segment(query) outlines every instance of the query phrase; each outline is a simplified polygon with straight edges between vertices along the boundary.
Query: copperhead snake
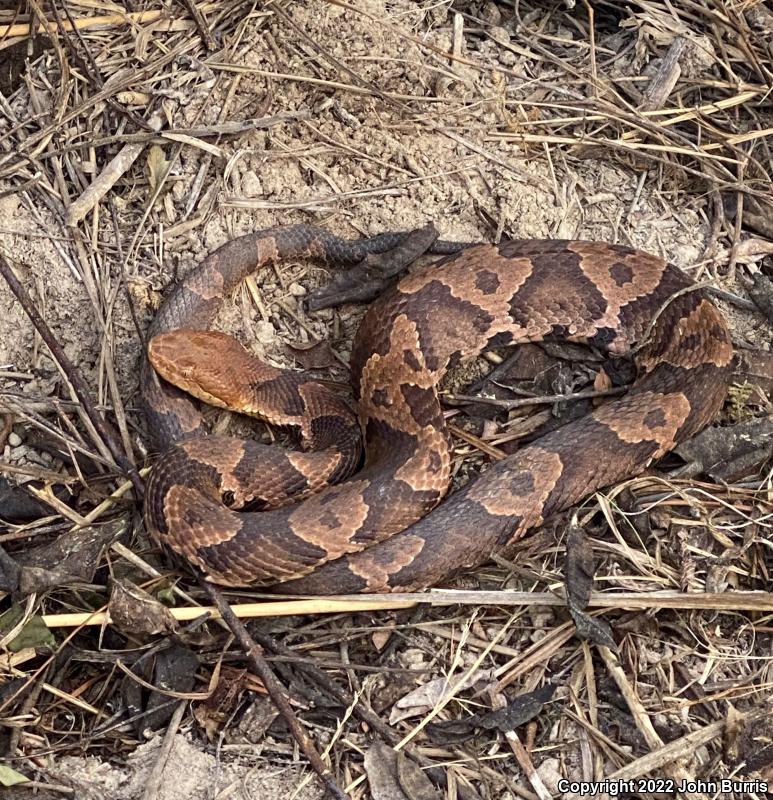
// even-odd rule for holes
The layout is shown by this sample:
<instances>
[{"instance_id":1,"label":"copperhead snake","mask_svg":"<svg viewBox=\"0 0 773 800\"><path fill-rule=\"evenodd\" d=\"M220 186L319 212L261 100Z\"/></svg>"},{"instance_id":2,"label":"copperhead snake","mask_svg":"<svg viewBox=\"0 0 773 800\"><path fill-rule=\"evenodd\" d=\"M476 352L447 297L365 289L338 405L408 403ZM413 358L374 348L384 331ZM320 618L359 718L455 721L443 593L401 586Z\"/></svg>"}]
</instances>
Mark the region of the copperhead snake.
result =
<instances>
[{"instance_id":1,"label":"copperhead snake","mask_svg":"<svg viewBox=\"0 0 773 800\"><path fill-rule=\"evenodd\" d=\"M470 246L404 277L369 306L352 344L351 373L357 414L309 376L254 363L231 338L208 330L223 300L247 275L268 264L307 256L334 266L351 266L394 245L394 235L349 241L306 225L271 228L232 240L213 252L170 292L151 325L140 381L149 437L160 454L148 479L145 506L146 527L162 544L203 571L210 581L229 586L271 586L277 592L315 594L417 590L434 584L456 570L476 565L593 491L630 477L706 425L720 411L729 379L733 349L728 329L718 310L682 271L647 253L605 242L528 240ZM538 341L550 337L586 342L620 356L636 346L637 379L626 395L610 401L495 464L442 502L452 479L449 441L438 396L438 384L447 369L493 345ZM246 440L205 434L199 408L183 389L208 402L298 428L305 450L291 453ZM360 466L361 434L365 445L364 465Z\"/></svg>"}]
</instances>

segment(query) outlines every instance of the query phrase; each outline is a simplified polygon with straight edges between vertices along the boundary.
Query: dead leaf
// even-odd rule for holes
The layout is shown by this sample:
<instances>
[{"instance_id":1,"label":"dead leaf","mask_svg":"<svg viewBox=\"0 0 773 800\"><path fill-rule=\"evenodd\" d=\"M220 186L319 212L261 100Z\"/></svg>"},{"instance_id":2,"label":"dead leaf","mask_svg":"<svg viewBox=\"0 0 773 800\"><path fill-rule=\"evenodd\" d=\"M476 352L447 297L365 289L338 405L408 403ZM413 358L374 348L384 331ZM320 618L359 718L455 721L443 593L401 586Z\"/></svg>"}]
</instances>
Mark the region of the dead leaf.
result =
<instances>
[{"instance_id":1,"label":"dead leaf","mask_svg":"<svg viewBox=\"0 0 773 800\"><path fill-rule=\"evenodd\" d=\"M248 670L229 667L222 667L218 681L213 693L208 699L195 706L193 712L196 719L204 731L209 741L213 741L216 734L220 728L231 716L245 688L245 677Z\"/></svg>"},{"instance_id":2,"label":"dead leaf","mask_svg":"<svg viewBox=\"0 0 773 800\"><path fill-rule=\"evenodd\" d=\"M512 699L505 707L481 714L473 714L457 720L443 721L427 724L427 731L434 741L446 743L462 742L473 737L476 729L497 730L504 733L515 729L527 723L541 712L546 703L550 701L557 687L549 683L533 691L521 694Z\"/></svg>"},{"instance_id":3,"label":"dead leaf","mask_svg":"<svg viewBox=\"0 0 773 800\"><path fill-rule=\"evenodd\" d=\"M29 778L9 767L5 765L0 764L0 786L9 787L29 782Z\"/></svg>"},{"instance_id":4,"label":"dead leaf","mask_svg":"<svg viewBox=\"0 0 773 800\"><path fill-rule=\"evenodd\" d=\"M733 381L739 384L748 383L758 386L763 394L767 396L773 394L773 353L758 349L740 349L736 349L737 363L733 376Z\"/></svg>"},{"instance_id":5,"label":"dead leaf","mask_svg":"<svg viewBox=\"0 0 773 800\"><path fill-rule=\"evenodd\" d=\"M426 725L426 729L427 733L433 742L447 746L451 744L460 744L469 740L476 736L476 724L475 726L476 714L456 720L443 720L439 722L431 722Z\"/></svg>"},{"instance_id":6,"label":"dead leaf","mask_svg":"<svg viewBox=\"0 0 773 800\"><path fill-rule=\"evenodd\" d=\"M196 681L196 674L200 662L197 654L187 647L177 644L160 651L154 660L151 683L166 690L182 693L187 693L193 691ZM169 704L169 695L159 692L151 691L145 705L146 716L140 720L140 729L159 730L165 726L173 715L176 704Z\"/></svg>"},{"instance_id":7,"label":"dead leaf","mask_svg":"<svg viewBox=\"0 0 773 800\"><path fill-rule=\"evenodd\" d=\"M425 772L402 751L397 751L396 774L399 785L408 800L442 800L442 794L435 788Z\"/></svg>"},{"instance_id":8,"label":"dead leaf","mask_svg":"<svg viewBox=\"0 0 773 800\"><path fill-rule=\"evenodd\" d=\"M279 714L272 700L267 696L255 696L249 705L236 726L228 726L225 732L226 743L257 744L262 740L270 727L277 718Z\"/></svg>"},{"instance_id":9,"label":"dead leaf","mask_svg":"<svg viewBox=\"0 0 773 800\"><path fill-rule=\"evenodd\" d=\"M597 372L593 384L593 389L596 391L606 391L612 388L613 384L612 380L608 373L602 369Z\"/></svg>"},{"instance_id":10,"label":"dead leaf","mask_svg":"<svg viewBox=\"0 0 773 800\"><path fill-rule=\"evenodd\" d=\"M575 625L575 633L580 639L594 643L605 647L616 652L617 650L617 645L612 634L612 629L606 621L597 617L592 617L584 612L579 610L570 608L569 610Z\"/></svg>"},{"instance_id":11,"label":"dead leaf","mask_svg":"<svg viewBox=\"0 0 773 800\"><path fill-rule=\"evenodd\" d=\"M5 645L10 652L17 653L27 648L42 649L53 649L57 643L51 630L45 624L41 615L35 615L30 617L18 633ZM15 604L0 616L0 639L6 634L12 631L23 619L25 611L22 605Z\"/></svg>"},{"instance_id":12,"label":"dead leaf","mask_svg":"<svg viewBox=\"0 0 773 800\"><path fill-rule=\"evenodd\" d=\"M170 162L165 157L165 153L162 147L158 145L152 145L149 149L147 159L147 165L149 185L152 195L156 192L163 181L168 170Z\"/></svg>"},{"instance_id":13,"label":"dead leaf","mask_svg":"<svg viewBox=\"0 0 773 800\"><path fill-rule=\"evenodd\" d=\"M432 784L426 774L403 753L397 752L383 742L376 742L369 749L365 756L364 765L370 788L371 800L442 800L442 795Z\"/></svg>"},{"instance_id":14,"label":"dead leaf","mask_svg":"<svg viewBox=\"0 0 773 800\"><path fill-rule=\"evenodd\" d=\"M382 631L377 631L372 634L371 639L376 650L380 653L391 637L391 632L387 630L380 630Z\"/></svg>"},{"instance_id":15,"label":"dead leaf","mask_svg":"<svg viewBox=\"0 0 773 800\"><path fill-rule=\"evenodd\" d=\"M475 671L467 680L461 680L464 676L459 676L449 680L445 677L438 678L420 686L395 702L390 715L390 724L415 716L424 714L431 710L450 694L465 690L470 688L480 681L489 681L493 679L494 673L493 669L483 669Z\"/></svg>"},{"instance_id":16,"label":"dead leaf","mask_svg":"<svg viewBox=\"0 0 773 800\"><path fill-rule=\"evenodd\" d=\"M765 275L760 272L756 272L752 277L752 284L748 288L748 293L750 298L761 312L766 316L770 325L773 325L773 282Z\"/></svg>"},{"instance_id":17,"label":"dead leaf","mask_svg":"<svg viewBox=\"0 0 773 800\"><path fill-rule=\"evenodd\" d=\"M168 609L146 592L130 582L115 580L113 584L108 610L110 620L117 628L126 633L152 635L163 633L170 633L177 629L177 622L171 614Z\"/></svg>"},{"instance_id":18,"label":"dead leaf","mask_svg":"<svg viewBox=\"0 0 773 800\"><path fill-rule=\"evenodd\" d=\"M538 715L546 704L551 700L557 687L555 684L547 683L533 691L518 695L503 708L478 716L477 725L484 729L494 729L504 732L512 730L525 724Z\"/></svg>"},{"instance_id":19,"label":"dead leaf","mask_svg":"<svg viewBox=\"0 0 773 800\"><path fill-rule=\"evenodd\" d=\"M15 484L4 477L0 477L0 517L5 520L18 521L25 521L38 519L51 513L50 507L29 493L28 488L42 488L45 484L40 481L33 481L20 485ZM64 502L70 496L66 486L55 486L55 494Z\"/></svg>"},{"instance_id":20,"label":"dead leaf","mask_svg":"<svg viewBox=\"0 0 773 800\"><path fill-rule=\"evenodd\" d=\"M128 525L128 518L122 517L107 523L87 527L61 535L53 542L25 550L16 555L16 560L20 567L18 582L18 592L23 596L68 584L91 582L100 562L104 550L126 532Z\"/></svg>"},{"instance_id":21,"label":"dead leaf","mask_svg":"<svg viewBox=\"0 0 773 800\"><path fill-rule=\"evenodd\" d=\"M299 365L305 369L320 369L327 368L335 364L336 361L329 343L326 339L309 343L289 343L285 344L285 350Z\"/></svg>"},{"instance_id":22,"label":"dead leaf","mask_svg":"<svg viewBox=\"0 0 773 800\"><path fill-rule=\"evenodd\" d=\"M587 608L591 593L595 571L595 562L591 546L583 529L575 525L571 525L569 529L566 548L565 573L565 583L569 607L581 611Z\"/></svg>"},{"instance_id":23,"label":"dead leaf","mask_svg":"<svg viewBox=\"0 0 773 800\"><path fill-rule=\"evenodd\" d=\"M744 774L758 771L763 772L769 769L773 762L773 722L768 714L763 718L747 719L746 715L731 706L727 718L723 744L728 764L734 766L742 764L744 769Z\"/></svg>"},{"instance_id":24,"label":"dead leaf","mask_svg":"<svg viewBox=\"0 0 773 800\"><path fill-rule=\"evenodd\" d=\"M739 243L736 249L736 259L738 263L748 264L758 261L764 257L773 253L773 242L754 237L751 237Z\"/></svg>"},{"instance_id":25,"label":"dead leaf","mask_svg":"<svg viewBox=\"0 0 773 800\"><path fill-rule=\"evenodd\" d=\"M14 559L6 553L2 547L0 547L0 591L8 593L16 592L19 584L20 568Z\"/></svg>"},{"instance_id":26,"label":"dead leaf","mask_svg":"<svg viewBox=\"0 0 773 800\"><path fill-rule=\"evenodd\" d=\"M703 472L717 482L734 481L754 473L756 469L773 455L773 415L740 422L730 426L707 428L691 439L675 448L675 452L688 463L674 473L681 477L692 477Z\"/></svg>"},{"instance_id":27,"label":"dead leaf","mask_svg":"<svg viewBox=\"0 0 773 800\"><path fill-rule=\"evenodd\" d=\"M725 757L730 764L736 764L740 758L739 751L739 738L743 730L743 725L744 715L736 709L732 703L728 702L727 705L726 722L723 734L723 747Z\"/></svg>"}]
</instances>

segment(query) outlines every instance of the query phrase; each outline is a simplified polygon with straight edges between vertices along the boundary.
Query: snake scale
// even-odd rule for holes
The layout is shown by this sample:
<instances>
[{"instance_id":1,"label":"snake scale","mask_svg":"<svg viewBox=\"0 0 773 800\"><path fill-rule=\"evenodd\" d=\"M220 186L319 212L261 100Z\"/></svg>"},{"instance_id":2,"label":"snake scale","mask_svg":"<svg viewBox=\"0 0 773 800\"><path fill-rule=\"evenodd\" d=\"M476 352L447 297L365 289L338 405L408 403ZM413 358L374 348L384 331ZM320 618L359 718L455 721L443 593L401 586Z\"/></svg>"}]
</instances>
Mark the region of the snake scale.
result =
<instances>
[{"instance_id":1,"label":"snake scale","mask_svg":"<svg viewBox=\"0 0 773 800\"><path fill-rule=\"evenodd\" d=\"M145 507L146 527L161 543L202 570L211 581L230 586L268 586L285 593L324 594L366 591L411 591L430 586L460 568L474 566L593 491L630 477L707 424L720 410L729 380L733 352L729 332L719 311L683 272L654 256L616 243L531 239L470 246L405 276L370 305L354 339L350 366L357 415L309 376L254 363L230 337L207 331L226 296L257 268L291 258L313 258L334 266L351 266L394 245L394 234L351 242L302 224L269 229L232 240L212 253L172 290L151 324L140 379L149 436L160 454L148 479ZM451 478L450 448L437 388L445 370L489 347L553 338L590 343L618 357L634 351L638 377L628 392L503 459L444 500ZM294 453L246 440L205 434L199 407L182 389L209 403L255 415L299 430L304 449ZM361 435L366 449L361 467Z\"/></svg>"}]
</instances>

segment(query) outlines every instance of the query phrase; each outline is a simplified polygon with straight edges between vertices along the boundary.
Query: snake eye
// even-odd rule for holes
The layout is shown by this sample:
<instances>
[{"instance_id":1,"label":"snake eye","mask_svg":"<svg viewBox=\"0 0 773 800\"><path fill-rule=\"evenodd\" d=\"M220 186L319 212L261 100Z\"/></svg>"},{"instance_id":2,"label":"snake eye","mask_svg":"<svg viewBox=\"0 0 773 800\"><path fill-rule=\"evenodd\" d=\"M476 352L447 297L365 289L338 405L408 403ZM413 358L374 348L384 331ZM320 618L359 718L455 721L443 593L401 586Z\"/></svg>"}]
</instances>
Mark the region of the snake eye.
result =
<instances>
[{"instance_id":1,"label":"snake eye","mask_svg":"<svg viewBox=\"0 0 773 800\"><path fill-rule=\"evenodd\" d=\"M221 497L221 501L228 507L232 506L235 501L235 495L233 491L228 490L222 493Z\"/></svg>"}]
</instances>

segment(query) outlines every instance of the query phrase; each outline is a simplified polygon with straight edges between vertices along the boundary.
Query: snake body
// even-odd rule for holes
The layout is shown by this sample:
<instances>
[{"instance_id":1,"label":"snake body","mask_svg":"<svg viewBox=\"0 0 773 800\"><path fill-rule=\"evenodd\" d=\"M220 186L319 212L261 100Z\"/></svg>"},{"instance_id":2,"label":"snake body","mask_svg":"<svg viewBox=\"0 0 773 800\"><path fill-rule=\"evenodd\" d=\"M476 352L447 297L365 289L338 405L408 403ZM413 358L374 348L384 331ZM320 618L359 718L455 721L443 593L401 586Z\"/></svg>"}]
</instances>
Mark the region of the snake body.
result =
<instances>
[{"instance_id":1,"label":"snake body","mask_svg":"<svg viewBox=\"0 0 773 800\"><path fill-rule=\"evenodd\" d=\"M395 244L393 235L351 242L307 225L265 230L230 241L210 255L170 293L153 322L140 379L149 435L160 454L148 481L145 505L147 527L160 542L201 569L211 581L230 586L272 586L279 592L321 594L363 591L404 591L424 588L460 568L475 565L595 490L630 477L707 424L721 407L730 375L732 348L727 326L716 308L680 270L647 253L605 242L530 240L472 246L404 277L369 307L355 337L350 365L357 416L305 375L250 364L239 347L206 332L225 297L248 275L266 264L307 256L335 266L350 266ZM628 392L503 459L441 503L451 480L450 450L437 387L447 369L491 346L551 338L587 342L620 357L634 348L639 377ZM196 404L155 371L205 400L298 427L307 451L289 454L240 439L206 435ZM223 343L225 350L202 367L211 345ZM353 475L359 464L360 430L365 438L364 465ZM246 386L230 393L228 387L246 376ZM177 350L184 351L182 366L175 364Z\"/></svg>"}]
</instances>

